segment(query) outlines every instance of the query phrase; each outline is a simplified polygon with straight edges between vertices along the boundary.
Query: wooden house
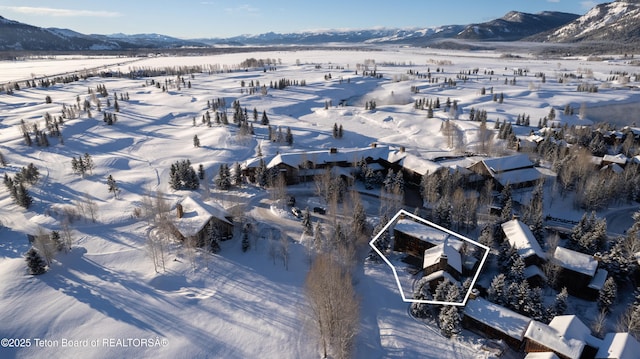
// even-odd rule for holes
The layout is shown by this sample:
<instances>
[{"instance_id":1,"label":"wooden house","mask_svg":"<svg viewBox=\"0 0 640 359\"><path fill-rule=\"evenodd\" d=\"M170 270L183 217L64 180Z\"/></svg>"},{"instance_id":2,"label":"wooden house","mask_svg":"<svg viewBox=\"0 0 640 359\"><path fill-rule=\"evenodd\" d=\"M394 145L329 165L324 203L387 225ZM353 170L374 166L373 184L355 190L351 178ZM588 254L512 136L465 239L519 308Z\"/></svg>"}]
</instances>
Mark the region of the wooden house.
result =
<instances>
[{"instance_id":1,"label":"wooden house","mask_svg":"<svg viewBox=\"0 0 640 359\"><path fill-rule=\"evenodd\" d=\"M176 205L176 213L175 220L171 222L174 228L173 233L180 241L190 240L194 241L199 246L205 245L212 232L220 239L227 239L232 237L233 233L233 226L232 217L221 207L215 204L206 203L191 197L186 197L181 202Z\"/></svg>"},{"instance_id":2,"label":"wooden house","mask_svg":"<svg viewBox=\"0 0 640 359\"><path fill-rule=\"evenodd\" d=\"M529 353L542 352L552 352L562 359L571 359L594 358L601 343L600 339L592 336L589 328L578 318L574 315L555 316L548 325L537 321L531 321L524 336L525 338L525 352Z\"/></svg>"},{"instance_id":3,"label":"wooden house","mask_svg":"<svg viewBox=\"0 0 640 359\"><path fill-rule=\"evenodd\" d=\"M393 247L394 251L403 252L408 254L420 260L421 264L425 251L428 249L444 243L451 235L434 227L430 226L426 223L419 222L408 219L399 219L395 225L393 231Z\"/></svg>"},{"instance_id":4,"label":"wooden house","mask_svg":"<svg viewBox=\"0 0 640 359\"><path fill-rule=\"evenodd\" d=\"M463 244L460 240L448 239L443 243L425 250L423 261L423 276L433 290L441 282L446 279L453 283L459 282L463 271L462 258L460 251Z\"/></svg>"},{"instance_id":5,"label":"wooden house","mask_svg":"<svg viewBox=\"0 0 640 359\"><path fill-rule=\"evenodd\" d=\"M411 154L407 154L399 163L400 166L405 178L405 182L408 184L416 187L420 186L423 176L427 174L432 174L443 167L439 164L416 156Z\"/></svg>"},{"instance_id":6,"label":"wooden house","mask_svg":"<svg viewBox=\"0 0 640 359\"><path fill-rule=\"evenodd\" d=\"M478 297L468 299L464 310L462 323L465 328L492 339L502 340L515 350L519 350L523 344L525 333L531 321L531 319L506 308L488 301L482 298Z\"/></svg>"},{"instance_id":7,"label":"wooden house","mask_svg":"<svg viewBox=\"0 0 640 359\"><path fill-rule=\"evenodd\" d=\"M565 248L561 247L557 247L554 253L553 259L555 263L559 268L557 283L557 288L566 287L569 294L589 300L595 300L603 286L608 274L606 270L598 268L598 261L592 256Z\"/></svg>"},{"instance_id":8,"label":"wooden house","mask_svg":"<svg viewBox=\"0 0 640 359\"><path fill-rule=\"evenodd\" d=\"M510 156L490 158L484 159L469 167L471 171L482 176L486 179L492 179L495 183L496 189L500 190L508 184L514 188L518 188L534 186L538 181L544 177L543 173L538 170L526 154L519 154Z\"/></svg>"}]
</instances>

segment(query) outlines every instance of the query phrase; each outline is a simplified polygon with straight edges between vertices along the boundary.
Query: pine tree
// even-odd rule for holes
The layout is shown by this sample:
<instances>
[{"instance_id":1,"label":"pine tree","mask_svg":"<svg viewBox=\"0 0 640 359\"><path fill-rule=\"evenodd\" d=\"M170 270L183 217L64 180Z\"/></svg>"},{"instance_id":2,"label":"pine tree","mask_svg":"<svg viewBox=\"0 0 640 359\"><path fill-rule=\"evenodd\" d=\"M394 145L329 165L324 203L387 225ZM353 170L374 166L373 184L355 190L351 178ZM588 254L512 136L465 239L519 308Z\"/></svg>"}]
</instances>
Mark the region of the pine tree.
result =
<instances>
[{"instance_id":1,"label":"pine tree","mask_svg":"<svg viewBox=\"0 0 640 359\"><path fill-rule=\"evenodd\" d=\"M32 247L26 252L25 257L30 274L34 275L38 275L46 273L46 264L38 252Z\"/></svg>"},{"instance_id":2,"label":"pine tree","mask_svg":"<svg viewBox=\"0 0 640 359\"><path fill-rule=\"evenodd\" d=\"M116 182L112 175L110 174L107 179L108 192L111 193L113 193L115 199L116 198L117 198L119 191L120 191Z\"/></svg>"},{"instance_id":3,"label":"pine tree","mask_svg":"<svg viewBox=\"0 0 640 359\"><path fill-rule=\"evenodd\" d=\"M549 317L557 316L565 314L567 308L568 292L566 287L563 287L560 292L556 295L554 304L551 308L551 312Z\"/></svg>"},{"instance_id":4,"label":"pine tree","mask_svg":"<svg viewBox=\"0 0 640 359\"><path fill-rule=\"evenodd\" d=\"M302 217L303 234L308 235L313 235L313 230L309 208L307 207L304 211Z\"/></svg>"},{"instance_id":5,"label":"pine tree","mask_svg":"<svg viewBox=\"0 0 640 359\"><path fill-rule=\"evenodd\" d=\"M524 274L525 264L524 260L521 256L516 254L514 259L512 260L512 264L508 276L508 278L510 281L519 283L524 281Z\"/></svg>"},{"instance_id":6,"label":"pine tree","mask_svg":"<svg viewBox=\"0 0 640 359\"><path fill-rule=\"evenodd\" d=\"M496 275L492 281L488 290L488 300L492 302L500 305L504 305L506 301L505 298L505 291L507 282L505 274L499 273L501 274Z\"/></svg>"},{"instance_id":7,"label":"pine tree","mask_svg":"<svg viewBox=\"0 0 640 359\"><path fill-rule=\"evenodd\" d=\"M243 227L242 240L242 251L245 252L250 248L249 233L248 226L245 225L245 227Z\"/></svg>"},{"instance_id":8,"label":"pine tree","mask_svg":"<svg viewBox=\"0 0 640 359\"><path fill-rule=\"evenodd\" d=\"M267 111L263 111L261 122L262 125L267 125L269 124L269 120L267 115L266 112Z\"/></svg>"},{"instance_id":9,"label":"pine tree","mask_svg":"<svg viewBox=\"0 0 640 359\"><path fill-rule=\"evenodd\" d=\"M193 140L193 146L197 148L201 147L200 146L200 141L197 135L194 135Z\"/></svg>"},{"instance_id":10,"label":"pine tree","mask_svg":"<svg viewBox=\"0 0 640 359\"><path fill-rule=\"evenodd\" d=\"M14 186L16 193L15 198L16 196L16 203L20 206L27 209L29 208L33 201L33 199L25 187L22 183L20 183L16 185L18 186Z\"/></svg>"},{"instance_id":11,"label":"pine tree","mask_svg":"<svg viewBox=\"0 0 640 359\"><path fill-rule=\"evenodd\" d=\"M599 292L598 300L597 303L600 310L608 311L615 301L617 296L617 286L613 277L609 277L605 282L602 288Z\"/></svg>"},{"instance_id":12,"label":"pine tree","mask_svg":"<svg viewBox=\"0 0 640 359\"><path fill-rule=\"evenodd\" d=\"M285 142L290 146L294 145L293 144L293 136L290 127L287 127L285 138Z\"/></svg>"},{"instance_id":13,"label":"pine tree","mask_svg":"<svg viewBox=\"0 0 640 359\"><path fill-rule=\"evenodd\" d=\"M338 131L338 127L337 123L334 123L333 128L332 134L333 138L337 139L339 135Z\"/></svg>"}]
</instances>

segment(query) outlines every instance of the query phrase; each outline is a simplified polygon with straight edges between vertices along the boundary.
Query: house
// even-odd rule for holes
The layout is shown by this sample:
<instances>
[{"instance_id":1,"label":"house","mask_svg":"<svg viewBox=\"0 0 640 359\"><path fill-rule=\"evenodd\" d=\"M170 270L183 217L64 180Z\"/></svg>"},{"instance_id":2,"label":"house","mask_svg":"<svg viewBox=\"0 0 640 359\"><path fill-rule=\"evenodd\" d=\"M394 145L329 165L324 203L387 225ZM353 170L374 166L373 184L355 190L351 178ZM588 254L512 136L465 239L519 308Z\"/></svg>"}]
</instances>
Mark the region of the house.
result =
<instances>
[{"instance_id":1,"label":"house","mask_svg":"<svg viewBox=\"0 0 640 359\"><path fill-rule=\"evenodd\" d=\"M598 261L592 256L565 248L561 247L556 247L553 258L555 263L559 268L557 283L557 287L567 287L569 294L589 300L595 300L603 286L608 274L606 270L598 268Z\"/></svg>"},{"instance_id":2,"label":"house","mask_svg":"<svg viewBox=\"0 0 640 359\"><path fill-rule=\"evenodd\" d=\"M608 155L608 154L603 156L602 161L602 165L604 166L612 164L616 164L622 167L626 166L626 165L629 160L625 155L621 154L613 155Z\"/></svg>"},{"instance_id":3,"label":"house","mask_svg":"<svg viewBox=\"0 0 640 359\"><path fill-rule=\"evenodd\" d=\"M555 316L548 325L534 320L532 320L524 335L525 339L525 352L529 353L542 352L552 352L562 359L570 359L593 358L601 344L601 340L591 335L590 329L578 318L574 315Z\"/></svg>"},{"instance_id":4,"label":"house","mask_svg":"<svg viewBox=\"0 0 640 359\"><path fill-rule=\"evenodd\" d=\"M514 349L519 350L523 343L525 333L529 325L532 320L525 316L498 305L479 297L468 300L464 309L462 323L464 327L472 331L476 332L489 338L502 340Z\"/></svg>"},{"instance_id":5,"label":"house","mask_svg":"<svg viewBox=\"0 0 640 359\"><path fill-rule=\"evenodd\" d=\"M199 246L203 246L209 237L211 231L217 232L218 236L223 239L227 239L231 237L233 233L233 226L232 217L221 207L215 204L205 203L192 197L186 197L181 202L176 205L176 218L172 222L174 235L179 239L183 241L188 240L193 240Z\"/></svg>"},{"instance_id":6,"label":"house","mask_svg":"<svg viewBox=\"0 0 640 359\"><path fill-rule=\"evenodd\" d=\"M602 341L602 343L595 357L597 359L634 359L640 357L640 345L634 337L628 333L608 333Z\"/></svg>"},{"instance_id":7,"label":"house","mask_svg":"<svg viewBox=\"0 0 640 359\"><path fill-rule=\"evenodd\" d=\"M423 275L433 290L441 282L445 279L449 279L451 283L459 282L463 272L462 257L460 251L462 247L463 243L458 240L448 239L443 243L425 250L423 261Z\"/></svg>"},{"instance_id":8,"label":"house","mask_svg":"<svg viewBox=\"0 0 640 359\"><path fill-rule=\"evenodd\" d=\"M555 353L551 352L534 352L527 354L524 359L560 359Z\"/></svg>"},{"instance_id":9,"label":"house","mask_svg":"<svg viewBox=\"0 0 640 359\"><path fill-rule=\"evenodd\" d=\"M422 180L422 177L427 174L432 174L442 167L440 164L421 158L411 154L407 154L399 163L403 172L404 172L407 183L414 186L419 186Z\"/></svg>"},{"instance_id":10,"label":"house","mask_svg":"<svg viewBox=\"0 0 640 359\"><path fill-rule=\"evenodd\" d=\"M510 156L490 158L484 159L473 165L469 169L475 173L491 179L495 182L496 189L500 190L508 184L514 188L529 187L535 185L538 181L544 177L543 173L538 170L526 154L518 154Z\"/></svg>"},{"instance_id":11,"label":"house","mask_svg":"<svg viewBox=\"0 0 640 359\"><path fill-rule=\"evenodd\" d=\"M422 263L425 251L433 247L443 244L451 235L425 223L415 221L408 219L399 219L396 223L393 230L394 238L394 242L393 247L394 251L403 252L408 254L420 260L420 263Z\"/></svg>"},{"instance_id":12,"label":"house","mask_svg":"<svg viewBox=\"0 0 640 359\"><path fill-rule=\"evenodd\" d=\"M516 250L518 255L524 260L526 266L535 265L539 265L545 262L546 256L537 240L528 226L524 223L517 219L513 219L502 224L501 227L509 244Z\"/></svg>"}]
</instances>

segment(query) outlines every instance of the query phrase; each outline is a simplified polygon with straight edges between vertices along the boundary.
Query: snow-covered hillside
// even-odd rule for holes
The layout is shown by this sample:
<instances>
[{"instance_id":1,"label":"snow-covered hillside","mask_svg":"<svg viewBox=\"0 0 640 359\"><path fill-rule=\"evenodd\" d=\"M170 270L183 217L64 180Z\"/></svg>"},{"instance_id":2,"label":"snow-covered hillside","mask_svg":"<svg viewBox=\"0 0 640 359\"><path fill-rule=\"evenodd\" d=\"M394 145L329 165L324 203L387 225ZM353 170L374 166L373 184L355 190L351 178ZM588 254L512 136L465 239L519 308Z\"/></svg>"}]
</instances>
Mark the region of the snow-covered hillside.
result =
<instances>
[{"instance_id":1,"label":"snow-covered hillside","mask_svg":"<svg viewBox=\"0 0 640 359\"><path fill-rule=\"evenodd\" d=\"M0 150L7 163L0 171L12 176L32 162L40 171L40 180L28 190L35 200L28 210L14 204L4 185L0 190L0 337L30 339L28 348L0 348L2 358L114 357L313 358L320 352L306 329L303 284L309 263L300 222L287 212L274 210L268 192L248 184L230 191L211 190L173 191L168 185L171 163L188 158L194 166L203 165L210 182L220 165L249 160L261 151L267 159L279 153L364 147L374 143L398 147L427 160L462 151L451 147L440 129L443 121L454 115L440 110L429 120L426 111L415 108L414 101L421 98L459 101L459 120L451 120L464 130L463 145L471 152L478 148L479 123L468 121L470 108L487 110L491 129L496 119L514 122L523 112L531 115L531 126L514 126L516 133L525 137L555 107L559 124L592 122L560 114L567 103L575 108L637 102L640 95L617 81L606 81L612 71L636 71L623 60L591 63L579 58L547 60L502 57L496 53L435 52L431 50L386 48L382 51L312 51L244 53L204 57L161 57L137 59L65 59L0 63L1 83L73 71L99 67L112 72L196 65L211 70L184 76L185 84L176 85L176 76L131 79L114 77L94 78L43 88L22 88L11 95L0 93ZM359 263L355 285L361 300L361 326L354 353L357 358L466 358L491 357L481 349L482 340L469 333L451 341L407 314L408 305L402 302L390 269L383 264ZM219 254L193 253L177 244L171 245L165 271L155 272L146 243L150 224L135 215L148 193L159 190L173 206L188 194L232 210L239 202L255 224L250 251L242 253L239 236L224 243ZM59 253L46 275L29 276L23 255L30 248L26 235L62 229L62 213L90 200L97 208L97 220L78 219L70 224L75 244L69 253ZM255 136L241 137L233 124L208 126L200 121L207 110L207 102L224 97L229 108L235 99L250 111L267 112L271 126L292 129L293 146L269 142L267 127L254 122ZM117 123L109 126L94 105L91 118L84 110L61 126L63 141L51 136L49 147L26 146L20 129L21 121L44 129L44 114L60 116L63 105L69 107L90 98L87 90L106 85L109 99L98 96L102 110L117 114ZM269 255L271 242L283 232L291 246L289 269ZM307 84L251 94L240 84L259 81L261 86L284 79L303 81ZM72 172L71 160L85 153L90 154L97 166L83 177ZM275 70L256 68L239 70L236 65L249 57L276 59ZM292 189L303 205L318 203L312 184L301 184ZM608 84L597 93L576 92L578 83ZM366 207L371 222L377 221L379 203L371 196ZM106 178L111 174L121 189L117 199L107 189ZM340 140L331 135L335 123L343 125L345 134ZM584 78L559 80L565 73L584 74ZM439 82L429 82L415 74L431 73ZM509 152L499 140L494 147L496 153ZM383 78L362 75L365 70L376 70ZM495 101L489 91L504 95L503 104ZM366 101L376 101L376 110L365 110ZM510 84L519 68L528 70ZM166 87L166 92L152 84L151 80ZM545 72L546 82L533 74ZM463 79L457 75L478 69ZM113 109L116 93L120 110ZM193 147L195 134L202 145ZM314 213L314 222L325 218Z\"/></svg>"}]
</instances>

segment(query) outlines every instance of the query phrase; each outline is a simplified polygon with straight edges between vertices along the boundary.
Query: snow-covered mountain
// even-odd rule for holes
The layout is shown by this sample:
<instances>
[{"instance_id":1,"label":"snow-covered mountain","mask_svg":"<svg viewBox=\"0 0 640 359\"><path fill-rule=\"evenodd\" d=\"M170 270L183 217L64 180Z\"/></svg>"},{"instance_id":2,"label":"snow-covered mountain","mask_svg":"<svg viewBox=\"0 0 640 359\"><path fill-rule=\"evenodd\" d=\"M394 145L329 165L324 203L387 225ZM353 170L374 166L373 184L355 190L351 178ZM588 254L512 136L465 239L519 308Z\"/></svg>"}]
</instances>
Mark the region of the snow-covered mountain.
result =
<instances>
[{"instance_id":1,"label":"snow-covered mountain","mask_svg":"<svg viewBox=\"0 0 640 359\"><path fill-rule=\"evenodd\" d=\"M627 43L640 40L640 1L622 0L601 4L597 5L584 15L566 25L559 28L536 39L551 42L605 41L622 42Z\"/></svg>"},{"instance_id":2,"label":"snow-covered mountain","mask_svg":"<svg viewBox=\"0 0 640 359\"><path fill-rule=\"evenodd\" d=\"M43 28L6 19L0 16L0 51L13 50L44 51L74 51L97 50L113 50L137 48L164 48L190 46L205 46L196 42L177 39L162 35L151 34L139 35L126 35L120 34L107 36L103 35L85 35L69 29L51 28Z\"/></svg>"},{"instance_id":3,"label":"snow-covered mountain","mask_svg":"<svg viewBox=\"0 0 640 359\"><path fill-rule=\"evenodd\" d=\"M534 14L512 11L501 18L478 24L473 24L468 26L455 37L457 38L471 40L491 40L510 41L519 40L525 37L560 27L580 17L575 14L560 12L542 12Z\"/></svg>"}]
</instances>

